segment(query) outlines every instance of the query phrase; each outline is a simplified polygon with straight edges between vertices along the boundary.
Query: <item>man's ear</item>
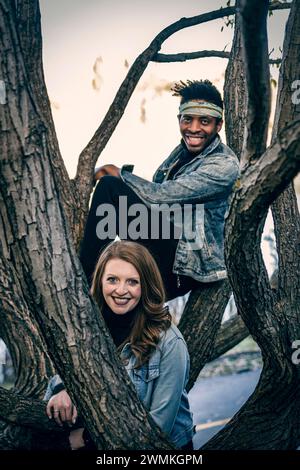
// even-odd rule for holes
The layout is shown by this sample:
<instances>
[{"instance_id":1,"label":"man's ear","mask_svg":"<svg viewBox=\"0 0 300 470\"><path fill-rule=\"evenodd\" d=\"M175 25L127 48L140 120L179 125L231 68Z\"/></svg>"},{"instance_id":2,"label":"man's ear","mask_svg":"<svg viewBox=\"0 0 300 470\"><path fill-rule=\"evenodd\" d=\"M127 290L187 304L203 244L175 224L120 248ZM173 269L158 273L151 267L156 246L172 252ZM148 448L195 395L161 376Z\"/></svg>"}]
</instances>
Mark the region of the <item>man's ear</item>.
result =
<instances>
[{"instance_id":1,"label":"man's ear","mask_svg":"<svg viewBox=\"0 0 300 470\"><path fill-rule=\"evenodd\" d=\"M217 132L219 133L221 129L223 124L223 120L222 120L220 121L219 121L216 127L217 127Z\"/></svg>"}]
</instances>

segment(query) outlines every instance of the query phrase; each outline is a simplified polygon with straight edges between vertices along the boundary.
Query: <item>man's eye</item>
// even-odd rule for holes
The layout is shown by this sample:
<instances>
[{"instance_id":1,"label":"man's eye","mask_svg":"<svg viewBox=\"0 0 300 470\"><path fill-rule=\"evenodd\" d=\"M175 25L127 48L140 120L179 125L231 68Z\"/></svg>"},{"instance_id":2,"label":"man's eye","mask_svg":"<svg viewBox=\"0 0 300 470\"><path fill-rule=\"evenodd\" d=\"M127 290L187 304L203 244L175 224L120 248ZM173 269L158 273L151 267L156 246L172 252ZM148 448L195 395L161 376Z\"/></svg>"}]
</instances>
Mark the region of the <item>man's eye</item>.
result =
<instances>
[{"instance_id":1,"label":"man's eye","mask_svg":"<svg viewBox=\"0 0 300 470\"><path fill-rule=\"evenodd\" d=\"M206 119L202 119L201 121L203 125L208 125L209 121Z\"/></svg>"},{"instance_id":2,"label":"man's eye","mask_svg":"<svg viewBox=\"0 0 300 470\"><path fill-rule=\"evenodd\" d=\"M187 116L183 116L182 119L183 122L187 123L191 122L191 118Z\"/></svg>"}]
</instances>

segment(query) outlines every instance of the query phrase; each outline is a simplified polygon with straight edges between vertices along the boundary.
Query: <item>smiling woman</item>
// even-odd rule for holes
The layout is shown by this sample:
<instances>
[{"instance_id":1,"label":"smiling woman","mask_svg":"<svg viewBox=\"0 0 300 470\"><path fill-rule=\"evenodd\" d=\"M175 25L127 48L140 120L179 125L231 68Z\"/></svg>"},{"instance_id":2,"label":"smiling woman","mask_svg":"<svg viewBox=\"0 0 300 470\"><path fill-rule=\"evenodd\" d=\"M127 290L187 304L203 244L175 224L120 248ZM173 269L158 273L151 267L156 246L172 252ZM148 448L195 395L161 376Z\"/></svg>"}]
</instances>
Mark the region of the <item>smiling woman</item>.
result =
<instances>
[{"instance_id":1,"label":"smiling woman","mask_svg":"<svg viewBox=\"0 0 300 470\"><path fill-rule=\"evenodd\" d=\"M149 251L142 245L131 241L117 241L112 243L101 253L94 272L91 292L98 305L125 368L136 389L138 396L159 428L167 435L176 448L193 449L192 438L194 433L192 416L186 390L189 374L189 357L185 341L176 326L172 324L171 316L165 304L165 296L163 282L157 266ZM64 422L74 426L70 433L70 444L72 449L92 445L87 432L83 427L82 420L77 420L77 411L63 385L59 377L55 376L49 384L45 399L49 400L46 413L60 425Z\"/></svg>"},{"instance_id":2,"label":"smiling woman","mask_svg":"<svg viewBox=\"0 0 300 470\"><path fill-rule=\"evenodd\" d=\"M112 259L106 264L102 279L102 290L104 299L107 304L115 314L125 314L134 308L135 308L139 301L141 296L141 292L140 277L137 271L133 265L121 259Z\"/></svg>"}]
</instances>

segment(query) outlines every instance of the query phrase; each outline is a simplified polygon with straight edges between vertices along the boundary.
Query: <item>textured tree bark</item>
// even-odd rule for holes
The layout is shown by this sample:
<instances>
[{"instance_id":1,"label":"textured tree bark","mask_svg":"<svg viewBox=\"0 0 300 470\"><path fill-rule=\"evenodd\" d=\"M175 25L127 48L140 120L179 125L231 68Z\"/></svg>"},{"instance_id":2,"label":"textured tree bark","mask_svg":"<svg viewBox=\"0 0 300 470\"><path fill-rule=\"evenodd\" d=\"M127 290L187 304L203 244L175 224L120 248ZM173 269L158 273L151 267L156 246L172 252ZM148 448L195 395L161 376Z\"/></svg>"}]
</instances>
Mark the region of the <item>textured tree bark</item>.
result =
<instances>
[{"instance_id":1,"label":"textured tree bark","mask_svg":"<svg viewBox=\"0 0 300 470\"><path fill-rule=\"evenodd\" d=\"M241 160L242 166L256 161L264 151L266 147L268 124L270 113L270 76L268 58L268 45L267 24L266 20L268 13L269 2L266 0L261 1L257 0L250 2L246 0L241 0L241 6L240 10L241 14L242 43L243 45L242 49L248 86L247 123L245 130L245 143L242 154ZM253 13L255 10L255 19L258 21L253 21Z\"/></svg>"},{"instance_id":2,"label":"textured tree bark","mask_svg":"<svg viewBox=\"0 0 300 470\"><path fill-rule=\"evenodd\" d=\"M204 285L199 289L192 291L189 298L178 326L184 337L187 343L191 362L190 377L187 389L191 389L201 370L210 359L212 354L215 340L220 326L224 311L229 299L231 293L231 289L227 280Z\"/></svg>"},{"instance_id":3,"label":"textured tree bark","mask_svg":"<svg viewBox=\"0 0 300 470\"><path fill-rule=\"evenodd\" d=\"M292 182L288 187L276 200L272 206L272 210L278 255L278 301L281 303L284 314L293 317L297 316L299 325L300 319L300 281L299 277L300 267L300 219L296 196ZM278 86L278 94L272 136L272 141L275 140L279 132L283 129L292 121L300 118L300 106L293 98L293 89L292 85L300 76L299 52L300 46L300 0L295 0L286 27L286 36L283 47L283 59L280 71ZM288 322L291 328L290 330L291 338L298 338L299 331L294 331L294 322ZM292 42L288 39L292 37Z\"/></svg>"},{"instance_id":4,"label":"textured tree bark","mask_svg":"<svg viewBox=\"0 0 300 470\"><path fill-rule=\"evenodd\" d=\"M23 393L41 396L45 383L45 379L52 371L49 353L86 422L87 426L99 448L157 449L170 448L170 444L163 439L136 399L136 395L124 369L120 367L107 331L95 307L88 297L87 288L73 247L72 236L79 241L87 212L95 162L114 130L143 71L169 36L180 29L234 13L234 7L192 18L184 18L162 31L136 61L122 85L110 110L92 140L81 155L75 182L69 182L59 152L47 97L41 62L41 42L38 1L34 0L16 1L3 0L0 4L0 44L6 58L0 64L1 79L5 81L8 101L0 108L1 127L0 168L1 183L0 228L0 291L2 295L0 324L5 340L12 343L13 362L21 369L17 384ZM285 348L286 336L279 329L286 321L277 324L270 320L270 311L282 319L282 310L269 291L264 270L258 283L254 268L261 269L262 265L258 244L253 243L251 238L243 246L242 237L251 232L255 224L254 211L261 217L260 202L265 207L296 172L299 133L295 123L283 133L282 140L264 157L266 162L246 174L243 184L249 185L249 192L238 191L236 207L246 218L237 216L231 223L237 230L233 232L231 252L239 255L238 250L242 246L242 253L231 267L237 298L245 289L247 276L240 276L236 267L243 267L240 259L249 263L250 285L263 299L259 301L252 320L247 302L256 300L253 292L241 302L247 325L266 346L263 350L265 365L258 396L254 395L235 421L227 427L226 434L217 437L217 446L231 448L242 446L237 436L243 437L246 448L256 448L257 429L268 432L271 424L263 424L264 415L255 423L256 408L264 405L267 413L279 413L281 419L285 415L293 424L297 417L299 422L298 390L299 377L287 359L291 348ZM194 360L194 377L211 355L211 351L229 294L228 283L202 291L199 297L194 293L183 317L181 326L188 336L189 315L199 322L199 306L202 310L200 335L204 346L198 355L199 365ZM8 449L16 435L21 447L31 448L33 442L29 433L20 444L18 428L10 428L4 437ZM284 448L293 446L299 433L298 424L292 432L290 426L279 444ZM25 415L25 402L16 397L15 406L29 427L30 414ZM254 148L255 160L259 153L252 128L247 145L248 157ZM249 410L254 429L248 447L246 428ZM280 421L276 418L275 441L280 439ZM21 341L22 333L26 338L26 348L30 357L25 357ZM280 399L297 398L288 409ZM261 438L261 446L272 446L266 433L265 441ZM271 382L275 371L279 371L278 383ZM190 350L195 347L191 334L188 339ZM250 256L254 247L258 252L253 261ZM271 168L274 182L268 179L267 173ZM254 184L261 179L263 192ZM263 306L267 307L266 315L260 317ZM192 325L195 337L200 327ZM244 207L238 196L246 197ZM0 390L0 417L3 396ZM30 419L41 419L38 413ZM11 410L9 416L13 422L14 414ZM284 179L277 185L279 175ZM78 364L86 364L83 371ZM211 334L210 338L204 336L207 331ZM257 226L258 239L261 232ZM279 354L273 358L271 352ZM261 326L265 328L259 335Z\"/></svg>"},{"instance_id":5,"label":"textured tree bark","mask_svg":"<svg viewBox=\"0 0 300 470\"><path fill-rule=\"evenodd\" d=\"M242 53L241 34L241 19L239 15L236 15L233 42L228 63L225 74L224 89L225 126L226 136L226 141L229 147L235 152L240 160L243 146L245 123L246 125L247 94L244 59ZM241 0L237 0L236 7L240 8Z\"/></svg>"},{"instance_id":6,"label":"textured tree bark","mask_svg":"<svg viewBox=\"0 0 300 470\"><path fill-rule=\"evenodd\" d=\"M261 348L264 362L264 366L259 383L254 393L225 428L203 447L206 449L295 449L299 443L300 438L299 415L300 406L299 391L299 369L291 362L292 352L291 346L293 338L289 335L290 323L294 332L299 332L299 323L296 315L285 311L279 298L270 287L268 278L260 250L262 226L267 208L299 170L300 152L299 134L300 130L300 121L296 121L285 128L279 136L275 144L259 158L263 143L251 138L252 131L248 132L248 138L244 155L250 159L251 164L246 160L240 188L235 193L226 227L226 259L230 282L233 287L237 307L248 329ZM291 60L290 47L297 40L288 28L285 51L283 61ZM259 104L249 98L248 105L253 108L247 125L251 124L252 118L259 110ZM300 12L296 1L290 15L290 22L295 11ZM291 307L296 308L297 299L293 298ZM263 127L260 131L261 136L266 135ZM266 60L257 61L263 67ZM262 125L267 127L267 116ZM248 82L248 88L254 84ZM259 77L262 71L257 70ZM252 25L247 24L250 31Z\"/></svg>"},{"instance_id":7,"label":"textured tree bark","mask_svg":"<svg viewBox=\"0 0 300 470\"><path fill-rule=\"evenodd\" d=\"M4 256L5 264L10 262L17 273L23 296L14 298L14 291L10 292L15 304L23 299L30 308L30 315L37 320L52 358L98 447L108 449L138 449L171 448L170 444L163 438L137 399L136 392L124 368L120 366L115 350L98 310L88 296L88 288L73 246L68 224L60 203L56 196L56 187L52 172L50 149L47 142L45 125L37 111L33 95L27 85L26 70L12 14L12 4L7 0L0 3L1 50L5 50L7 59L1 62L1 74L6 85L7 101L0 109L2 132L0 155L1 197L0 215L3 221L2 234L7 244ZM21 115L18 107L22 102ZM21 302L20 309L27 307ZM119 413L121 405L123 412Z\"/></svg>"},{"instance_id":8,"label":"textured tree bark","mask_svg":"<svg viewBox=\"0 0 300 470\"><path fill-rule=\"evenodd\" d=\"M242 341L249 336L249 332L240 315L235 315L234 317L228 320L222 324L215 341L214 348L210 357L210 361L212 361L224 354L237 345Z\"/></svg>"},{"instance_id":9,"label":"textured tree bark","mask_svg":"<svg viewBox=\"0 0 300 470\"><path fill-rule=\"evenodd\" d=\"M46 127L45 137L48 143L55 182L58 196L62 204L71 228L71 234L77 246L82 234L79 230L77 219L80 211L80 203L78 199L78 195L74 190L74 186L68 175L65 165L60 152L51 111L50 103L45 82L42 60L42 41L39 0L15 0L16 7L15 11L17 32L19 36L22 53L26 70L27 77L30 77L28 84L32 91L38 112Z\"/></svg>"}]
</instances>

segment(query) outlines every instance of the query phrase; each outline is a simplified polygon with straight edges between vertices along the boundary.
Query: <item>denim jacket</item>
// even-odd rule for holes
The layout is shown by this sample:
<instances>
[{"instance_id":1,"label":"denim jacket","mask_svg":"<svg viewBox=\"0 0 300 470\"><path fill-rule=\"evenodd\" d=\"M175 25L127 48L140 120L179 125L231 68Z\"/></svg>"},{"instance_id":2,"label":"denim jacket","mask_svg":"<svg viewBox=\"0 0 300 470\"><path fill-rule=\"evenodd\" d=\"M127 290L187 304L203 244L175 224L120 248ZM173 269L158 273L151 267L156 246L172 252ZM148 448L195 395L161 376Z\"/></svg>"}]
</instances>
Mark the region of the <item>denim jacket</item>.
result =
<instances>
[{"instance_id":1,"label":"denim jacket","mask_svg":"<svg viewBox=\"0 0 300 470\"><path fill-rule=\"evenodd\" d=\"M167 180L170 169L174 166L184 149L182 144L176 147L170 155L156 171L152 183L121 168L121 176L125 183L129 185L147 206L166 204L179 204L183 207L191 206L191 223L196 235L196 239L189 237L183 232L178 242L173 268L174 274L189 276L201 282L212 282L226 278L226 272L224 258L224 229L225 217L228 207L228 199L239 172L239 161L231 149L221 142L219 135L199 154L179 169L175 174L172 180Z\"/></svg>"},{"instance_id":2,"label":"denim jacket","mask_svg":"<svg viewBox=\"0 0 300 470\"><path fill-rule=\"evenodd\" d=\"M156 350L151 356L148 362L138 369L133 369L136 362L135 357L131 349L130 343L125 344L120 354L123 362L125 362L125 367L136 389L138 396L159 428L168 436L175 446L179 448L185 445L192 439L194 432L192 416L190 411L187 393L185 388L189 377L189 357L186 344L180 332L174 324L165 332L161 333L161 337ZM54 388L62 382L59 376L55 375L49 382L48 386L44 399L48 401L52 396Z\"/></svg>"},{"instance_id":3,"label":"denim jacket","mask_svg":"<svg viewBox=\"0 0 300 470\"><path fill-rule=\"evenodd\" d=\"M186 390L189 374L190 361L186 344L180 332L176 326L172 324L170 328L162 334L156 350L151 356L148 362L138 369L134 369L136 360L131 350L130 343L126 344L121 353L121 359L129 361L125 366L130 377L135 386L139 397L155 422L164 433L168 435L171 441L179 448L188 443L193 438L193 422Z\"/></svg>"}]
</instances>

